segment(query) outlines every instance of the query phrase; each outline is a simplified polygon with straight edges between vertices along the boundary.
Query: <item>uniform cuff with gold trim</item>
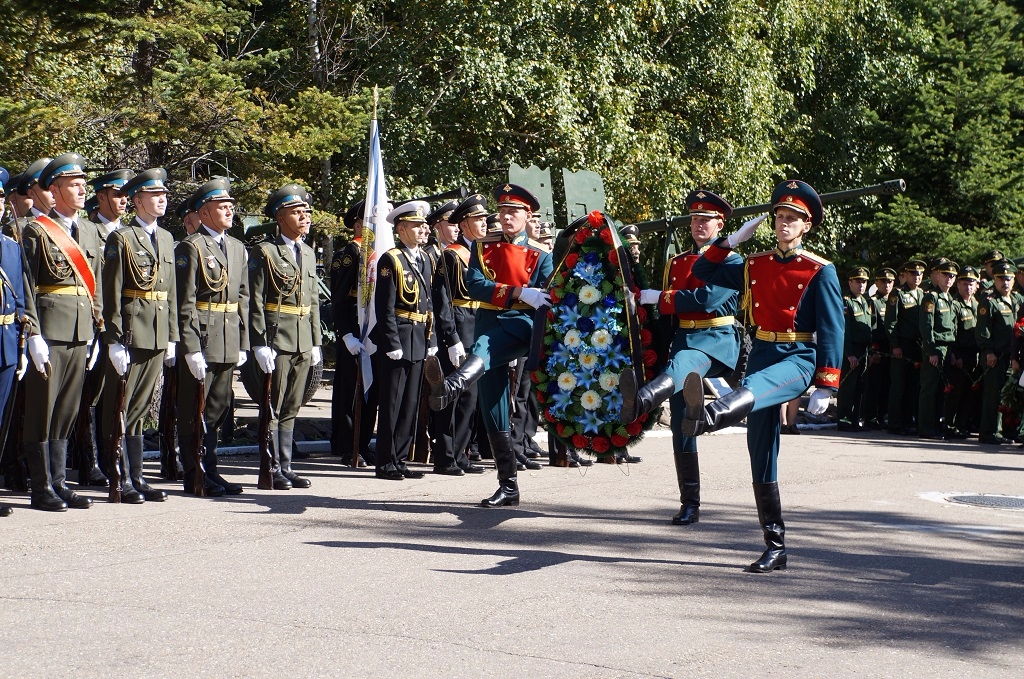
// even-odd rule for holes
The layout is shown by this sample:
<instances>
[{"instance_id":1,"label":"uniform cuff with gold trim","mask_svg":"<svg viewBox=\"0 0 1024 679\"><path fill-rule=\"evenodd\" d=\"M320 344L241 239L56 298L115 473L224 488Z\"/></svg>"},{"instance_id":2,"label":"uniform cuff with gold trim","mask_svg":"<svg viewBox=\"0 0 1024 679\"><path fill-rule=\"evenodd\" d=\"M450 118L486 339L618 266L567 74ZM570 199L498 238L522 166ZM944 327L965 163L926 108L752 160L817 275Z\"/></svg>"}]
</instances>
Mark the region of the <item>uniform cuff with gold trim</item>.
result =
<instances>
[{"instance_id":1,"label":"uniform cuff with gold trim","mask_svg":"<svg viewBox=\"0 0 1024 679\"><path fill-rule=\"evenodd\" d=\"M671 315L677 313L674 301L676 290L665 290L660 294L658 306L660 314L665 315Z\"/></svg>"},{"instance_id":2,"label":"uniform cuff with gold trim","mask_svg":"<svg viewBox=\"0 0 1024 679\"><path fill-rule=\"evenodd\" d=\"M814 386L818 387L835 389L839 387L841 370L840 368L821 367L816 370L814 377Z\"/></svg>"},{"instance_id":3,"label":"uniform cuff with gold trim","mask_svg":"<svg viewBox=\"0 0 1024 679\"><path fill-rule=\"evenodd\" d=\"M704 252L703 257L709 261L718 264L722 263L729 255L733 251L728 246L728 242L727 238L719 238Z\"/></svg>"},{"instance_id":4,"label":"uniform cuff with gold trim","mask_svg":"<svg viewBox=\"0 0 1024 679\"><path fill-rule=\"evenodd\" d=\"M507 308L512 304L512 287L504 284L496 284L492 293L491 304L498 307Z\"/></svg>"}]
</instances>

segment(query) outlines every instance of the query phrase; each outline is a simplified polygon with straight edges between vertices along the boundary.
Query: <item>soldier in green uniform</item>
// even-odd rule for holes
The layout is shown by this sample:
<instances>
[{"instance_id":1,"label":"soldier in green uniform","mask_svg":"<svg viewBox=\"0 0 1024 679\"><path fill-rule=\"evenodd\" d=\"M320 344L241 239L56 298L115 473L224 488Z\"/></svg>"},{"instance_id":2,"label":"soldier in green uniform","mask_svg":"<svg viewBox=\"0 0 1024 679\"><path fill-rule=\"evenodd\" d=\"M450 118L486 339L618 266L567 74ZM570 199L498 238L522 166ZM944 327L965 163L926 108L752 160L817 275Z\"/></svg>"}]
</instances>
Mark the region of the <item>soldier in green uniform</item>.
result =
<instances>
[{"instance_id":1,"label":"soldier in green uniform","mask_svg":"<svg viewBox=\"0 0 1024 679\"><path fill-rule=\"evenodd\" d=\"M872 334L871 351L869 357L866 392L863 404L867 410L864 414L869 427L879 429L885 428L888 409L890 382L890 348L888 334L885 323L888 298L894 287L897 274L895 270L887 267L882 267L875 272L875 292L870 298L875 311L876 324Z\"/></svg>"},{"instance_id":2,"label":"soldier in green uniform","mask_svg":"<svg viewBox=\"0 0 1024 679\"><path fill-rule=\"evenodd\" d=\"M145 501L165 501L166 492L150 487L143 477L143 418L149 410L165 360L172 364L176 359L175 345L179 338L174 267L174 243L171 234L158 226L158 219L165 215L167 203L166 171L160 167L141 172L123 185L122 192L134 202L136 216L132 223L111 233L105 247L103 270L103 305L104 323L103 338L110 359L105 365L103 412L114 417L123 415L125 423L124 451L127 463L121 498L123 503L139 504ZM121 379L126 379L124 412L119 414L118 389Z\"/></svg>"},{"instance_id":3,"label":"soldier in green uniform","mask_svg":"<svg viewBox=\"0 0 1024 679\"><path fill-rule=\"evenodd\" d=\"M975 329L979 347L981 364L985 371L982 383L982 402L979 440L983 443L998 445L1011 442L999 432L1001 416L998 410L1001 400L1001 392L1010 369L1010 350L1015 324L1020 312L1021 300L1012 294L1012 289L1016 267L1005 259L992 264L992 291L989 297L979 302L977 324Z\"/></svg>"},{"instance_id":4,"label":"soldier in green uniform","mask_svg":"<svg viewBox=\"0 0 1024 679\"><path fill-rule=\"evenodd\" d=\"M865 295L868 284L868 269L857 266L848 273L849 294L844 296L845 333L844 338L844 359L837 399L838 413L838 430L843 431L860 431L864 428L862 407L865 391L868 362L868 352L876 326L875 304Z\"/></svg>"},{"instance_id":5,"label":"soldier in green uniform","mask_svg":"<svg viewBox=\"0 0 1024 679\"><path fill-rule=\"evenodd\" d=\"M998 263L1006 260L1004 254L997 249L993 249L984 254L982 258L982 263L984 271L980 280L976 295L980 301L989 296L993 289L993 276L994 266Z\"/></svg>"},{"instance_id":6,"label":"soldier in green uniform","mask_svg":"<svg viewBox=\"0 0 1024 679\"><path fill-rule=\"evenodd\" d=\"M302 403L310 368L321 360L321 335L315 253L302 241L309 231L312 198L306 189L296 184L287 184L269 196L263 213L277 222L279 233L273 241L261 243L250 251L249 278L251 298L249 332L254 355L261 371L272 374L271 398L273 417L271 424L273 489L310 488L311 482L292 471L293 444L295 420Z\"/></svg>"},{"instance_id":7,"label":"soldier in green uniform","mask_svg":"<svg viewBox=\"0 0 1024 679\"><path fill-rule=\"evenodd\" d=\"M944 433L939 428L939 418L943 410L944 374L947 354L955 339L956 322L951 291L958 272L956 264L945 258L938 258L932 262L930 270L931 290L925 293L922 299L920 315L920 326L922 342L922 363L921 367L918 421L918 436L925 439L945 439Z\"/></svg>"},{"instance_id":8,"label":"soldier in green uniform","mask_svg":"<svg viewBox=\"0 0 1024 679\"><path fill-rule=\"evenodd\" d=\"M218 474L216 453L219 430L229 415L234 368L245 362L249 345L249 291L244 244L226 233L231 226L235 201L230 195L227 179L213 179L201 186L191 198L189 207L200 217L200 225L196 232L179 242L175 250L179 328L183 359L179 362L178 417L178 434L185 492L195 493L197 480L201 482L204 494L211 497L242 493L242 486L225 480ZM196 390L201 382L205 391L205 454L201 461L205 469L203 479L196 478L202 472L195 463Z\"/></svg>"},{"instance_id":9,"label":"soldier in green uniform","mask_svg":"<svg viewBox=\"0 0 1024 679\"><path fill-rule=\"evenodd\" d=\"M914 260L904 264L901 270L904 280L904 285L890 294L887 303L885 322L890 344L892 357L890 368L891 387L888 414L888 429L891 434L907 435L911 433L911 419L917 412L921 350L920 323L919 319L920 305L923 295L920 286L926 266L922 261Z\"/></svg>"},{"instance_id":10,"label":"soldier in green uniform","mask_svg":"<svg viewBox=\"0 0 1024 679\"><path fill-rule=\"evenodd\" d=\"M22 246L25 258L26 312L33 326L27 347L36 369L25 376L25 411L23 439L32 482L31 503L33 507L49 511L63 511L69 508L89 508L93 501L77 495L66 486L67 442L79 410L89 353L102 322L102 284L100 277L102 246L96 226L78 215L86 199L85 158L73 153L60 156L46 165L38 177L39 189L54 198L53 209L47 214L38 214L24 226Z\"/></svg>"},{"instance_id":11,"label":"soldier in green uniform","mask_svg":"<svg viewBox=\"0 0 1024 679\"><path fill-rule=\"evenodd\" d=\"M949 387L944 406L944 417L948 437L962 439L968 436L972 428L976 426L979 400L974 387L979 375L978 364L978 345L975 330L977 322L979 304L975 296L980 278L976 269L968 265L960 266L952 307L956 323L955 340L950 352L946 375Z\"/></svg>"}]
</instances>

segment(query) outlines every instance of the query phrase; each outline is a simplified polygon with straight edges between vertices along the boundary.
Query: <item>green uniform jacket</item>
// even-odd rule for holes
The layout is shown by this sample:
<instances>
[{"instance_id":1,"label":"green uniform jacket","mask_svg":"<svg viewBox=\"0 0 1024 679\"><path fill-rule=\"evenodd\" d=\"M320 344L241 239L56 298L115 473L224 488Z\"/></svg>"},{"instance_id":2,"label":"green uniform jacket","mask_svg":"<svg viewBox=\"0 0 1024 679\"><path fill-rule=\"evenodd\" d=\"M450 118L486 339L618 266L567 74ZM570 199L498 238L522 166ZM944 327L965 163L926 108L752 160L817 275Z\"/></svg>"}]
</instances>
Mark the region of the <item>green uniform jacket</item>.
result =
<instances>
[{"instance_id":1,"label":"green uniform jacket","mask_svg":"<svg viewBox=\"0 0 1024 679\"><path fill-rule=\"evenodd\" d=\"M153 350L165 350L169 342L175 342L179 339L176 290L174 242L170 232L158 227L155 233L158 245L155 249L150 237L142 227L134 224L113 232L108 239L105 251L103 270L103 287L104 341L108 344L120 343L130 347ZM124 335L130 325L132 340L130 344L125 344Z\"/></svg>"},{"instance_id":2,"label":"green uniform jacket","mask_svg":"<svg viewBox=\"0 0 1024 679\"><path fill-rule=\"evenodd\" d=\"M953 311L956 318L956 332L955 345L958 349L969 353L978 351L978 342L975 329L977 324L979 301L973 296L965 301L958 295L953 298Z\"/></svg>"},{"instance_id":3,"label":"green uniform jacket","mask_svg":"<svg viewBox=\"0 0 1024 679\"><path fill-rule=\"evenodd\" d=\"M875 307L871 299L864 296L844 296L845 333L844 338L844 356L856 356L861 357L872 340L872 335L876 325Z\"/></svg>"},{"instance_id":4,"label":"green uniform jacket","mask_svg":"<svg viewBox=\"0 0 1024 679\"><path fill-rule=\"evenodd\" d=\"M942 354L935 348L939 346L948 346L954 342L956 329L956 317L953 310L953 300L951 295L933 290L925 293L922 300L920 314L920 331L922 339L923 357Z\"/></svg>"},{"instance_id":5,"label":"green uniform jacket","mask_svg":"<svg viewBox=\"0 0 1024 679\"><path fill-rule=\"evenodd\" d=\"M891 348L902 348L920 340L920 305L924 293L919 289L914 290L896 289L889 295L885 320L886 329L888 334Z\"/></svg>"},{"instance_id":6,"label":"green uniform jacket","mask_svg":"<svg viewBox=\"0 0 1024 679\"><path fill-rule=\"evenodd\" d=\"M179 327L185 355L201 351L201 337L207 336L208 340L204 356L207 363L237 363L240 351L249 350L248 320L249 316L249 295L245 247L240 241L225 234L226 256L204 226L180 242L175 249ZM220 310L199 309L196 304L228 305Z\"/></svg>"},{"instance_id":7,"label":"green uniform jacket","mask_svg":"<svg viewBox=\"0 0 1024 679\"><path fill-rule=\"evenodd\" d=\"M1020 299L1012 295L1006 298L994 296L979 302L977 322L975 330L980 351L984 354L991 353L1001 356L1009 350L1012 339L1014 326L1020 310Z\"/></svg>"},{"instance_id":8,"label":"green uniform jacket","mask_svg":"<svg viewBox=\"0 0 1024 679\"><path fill-rule=\"evenodd\" d=\"M289 247L279 234L273 242L263 242L250 250L249 281L252 298L250 322L250 342L253 347L267 345L266 336L268 325L276 323L278 327L273 347L282 352L305 353L322 343L319 309L319 299L315 255L311 247L300 241L301 273L297 268ZM281 305L280 314L276 309L275 304Z\"/></svg>"},{"instance_id":9,"label":"green uniform jacket","mask_svg":"<svg viewBox=\"0 0 1024 679\"><path fill-rule=\"evenodd\" d=\"M53 286L76 286L79 282L72 266L59 247L49 238L42 225L33 220L24 226L22 244L25 257L26 312L32 322L33 332L40 332L45 339L66 342L86 342L93 339L96 328L102 320L102 306L103 292L101 269L103 245L100 241L96 226L89 220L77 217L77 241L95 278L95 297L90 301L88 294L54 294L39 292L40 287ZM50 217L60 224L58 215L51 210Z\"/></svg>"},{"instance_id":10,"label":"green uniform jacket","mask_svg":"<svg viewBox=\"0 0 1024 679\"><path fill-rule=\"evenodd\" d=\"M876 293L875 295L870 298L875 311L875 326L872 333L872 348L876 350L887 350L889 346L889 339L886 325L887 297Z\"/></svg>"}]
</instances>

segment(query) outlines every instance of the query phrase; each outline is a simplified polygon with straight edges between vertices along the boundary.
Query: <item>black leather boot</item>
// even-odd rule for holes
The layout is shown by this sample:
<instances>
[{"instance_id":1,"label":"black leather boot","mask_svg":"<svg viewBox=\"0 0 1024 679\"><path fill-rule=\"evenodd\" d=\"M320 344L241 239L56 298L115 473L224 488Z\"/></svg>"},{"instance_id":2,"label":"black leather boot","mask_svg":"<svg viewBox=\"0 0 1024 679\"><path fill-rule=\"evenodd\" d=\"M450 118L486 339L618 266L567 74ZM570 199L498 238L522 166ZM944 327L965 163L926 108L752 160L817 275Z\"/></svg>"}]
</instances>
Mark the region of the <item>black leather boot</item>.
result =
<instances>
[{"instance_id":1,"label":"black leather boot","mask_svg":"<svg viewBox=\"0 0 1024 679\"><path fill-rule=\"evenodd\" d=\"M50 473L54 492L66 503L69 508L82 509L88 509L93 505L92 500L78 495L66 486L66 471L68 440L48 440L50 467Z\"/></svg>"},{"instance_id":2,"label":"black leather boot","mask_svg":"<svg viewBox=\"0 0 1024 679\"><path fill-rule=\"evenodd\" d=\"M50 472L50 458L48 441L37 443L24 443L24 449L30 475L31 501L31 507L46 511L66 511L68 507L67 503L54 492Z\"/></svg>"},{"instance_id":3,"label":"black leather boot","mask_svg":"<svg viewBox=\"0 0 1024 679\"><path fill-rule=\"evenodd\" d=\"M217 448L218 446L218 431L209 431L205 433L204 442L204 464L207 484L211 484L215 487L220 486L224 491L220 494L237 495L243 493L243 485L229 482L219 475L218 468Z\"/></svg>"},{"instance_id":4,"label":"black leather boot","mask_svg":"<svg viewBox=\"0 0 1024 679\"><path fill-rule=\"evenodd\" d=\"M523 470L521 469L537 470L542 468L542 465L529 458L524 452L517 450L515 452L515 457L517 461L517 469Z\"/></svg>"},{"instance_id":5,"label":"black leather boot","mask_svg":"<svg viewBox=\"0 0 1024 679\"><path fill-rule=\"evenodd\" d=\"M683 434L690 436L698 436L704 433L718 430L738 424L743 421L753 408L754 394L742 386L704 406L703 379L698 373L690 373L686 378L683 389L684 399L686 406L682 429Z\"/></svg>"},{"instance_id":6,"label":"black leather boot","mask_svg":"<svg viewBox=\"0 0 1024 679\"><path fill-rule=\"evenodd\" d=\"M89 410L88 423L88 441L84 450L80 452L80 466L78 470L78 486L104 487L108 486L108 480L99 467L98 463L99 455L97 440L96 415L96 408L92 406Z\"/></svg>"},{"instance_id":7,"label":"black leather boot","mask_svg":"<svg viewBox=\"0 0 1024 679\"><path fill-rule=\"evenodd\" d=\"M681 506L679 512L672 517L672 525L689 525L699 522L700 490L699 468L697 453L677 452L674 456L678 484L680 489L680 495Z\"/></svg>"},{"instance_id":8,"label":"black leather boot","mask_svg":"<svg viewBox=\"0 0 1024 679\"><path fill-rule=\"evenodd\" d=\"M280 454L281 447L280 442L279 429L270 429L271 449L271 465L272 487L275 490L291 490L293 486L291 481L282 473L282 468Z\"/></svg>"},{"instance_id":9,"label":"black leather boot","mask_svg":"<svg viewBox=\"0 0 1024 679\"><path fill-rule=\"evenodd\" d=\"M753 483L753 486L759 521L764 535L764 540L767 548L758 560L748 566L748 571L754 573L766 573L778 569L786 569L787 563L787 555L784 543L785 528L781 513L781 505L777 482L762 484Z\"/></svg>"},{"instance_id":10,"label":"black leather boot","mask_svg":"<svg viewBox=\"0 0 1024 679\"><path fill-rule=\"evenodd\" d=\"M143 460L144 438L140 435L125 436L126 456L128 460L129 478L134 489L140 493L146 501L155 502L163 502L168 498L165 491L152 488L145 480L143 476Z\"/></svg>"},{"instance_id":11,"label":"black leather boot","mask_svg":"<svg viewBox=\"0 0 1024 679\"><path fill-rule=\"evenodd\" d=\"M192 495L197 495L194 480L196 473L203 473L202 496L211 497L220 497L226 494L224 487L212 481L203 470L197 470L191 448L191 441L179 441L179 451L183 464L184 469L182 474L183 486L185 492ZM203 468L206 463L204 459Z\"/></svg>"},{"instance_id":12,"label":"black leather boot","mask_svg":"<svg viewBox=\"0 0 1024 679\"><path fill-rule=\"evenodd\" d=\"M423 374L430 388L429 403L431 410L436 411L442 410L458 397L462 391L481 377L484 371L484 360L474 354L470 354L458 369L446 378L441 367L439 359L435 356L428 356L424 361Z\"/></svg>"},{"instance_id":13,"label":"black leather boot","mask_svg":"<svg viewBox=\"0 0 1024 679\"><path fill-rule=\"evenodd\" d=\"M309 488L311 485L311 481L300 476L292 470L292 461L294 449L294 430L289 429L287 430L279 430L280 452L279 454L282 474L289 480L294 488Z\"/></svg>"},{"instance_id":14,"label":"black leather boot","mask_svg":"<svg viewBox=\"0 0 1024 679\"><path fill-rule=\"evenodd\" d=\"M624 370L620 378L620 389L623 400L619 418L623 424L629 424L636 420L640 415L649 413L674 394L675 388L674 381L667 375L662 373L638 390L637 379L634 370Z\"/></svg>"},{"instance_id":15,"label":"black leather boot","mask_svg":"<svg viewBox=\"0 0 1024 679\"><path fill-rule=\"evenodd\" d=\"M127 458L124 447L127 445L127 436L122 441L122 447L119 453L119 458L115 460L108 457L106 465L110 474L110 482L113 483L115 474L112 465L117 467L117 475L120 481L121 488L120 501L123 504L142 504L146 501L143 496L133 485L128 471L129 467ZM110 439L108 439L105 450L110 451Z\"/></svg>"},{"instance_id":16,"label":"black leather boot","mask_svg":"<svg viewBox=\"0 0 1024 679\"><path fill-rule=\"evenodd\" d=\"M482 501L482 506L492 508L507 506L518 506L520 497L517 483L516 466L516 457L512 448L511 433L506 431L488 433L488 438L494 457L497 469L499 482L499 488L491 497Z\"/></svg>"},{"instance_id":17,"label":"black leather boot","mask_svg":"<svg viewBox=\"0 0 1024 679\"><path fill-rule=\"evenodd\" d=\"M6 505L0 505L0 517L4 517L9 516L13 513L13 509Z\"/></svg>"}]
</instances>

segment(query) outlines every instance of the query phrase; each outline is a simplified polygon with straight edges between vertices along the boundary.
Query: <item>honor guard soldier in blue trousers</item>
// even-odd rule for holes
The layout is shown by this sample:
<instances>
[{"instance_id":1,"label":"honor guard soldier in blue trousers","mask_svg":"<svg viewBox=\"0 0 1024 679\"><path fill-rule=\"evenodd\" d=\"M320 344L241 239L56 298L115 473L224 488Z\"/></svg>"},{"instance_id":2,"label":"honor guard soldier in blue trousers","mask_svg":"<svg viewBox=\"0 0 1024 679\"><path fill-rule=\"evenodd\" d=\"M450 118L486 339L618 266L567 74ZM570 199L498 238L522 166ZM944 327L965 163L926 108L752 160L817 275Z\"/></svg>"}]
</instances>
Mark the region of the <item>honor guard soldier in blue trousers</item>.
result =
<instances>
[{"instance_id":1,"label":"honor guard soldier in blue trousers","mask_svg":"<svg viewBox=\"0 0 1024 679\"><path fill-rule=\"evenodd\" d=\"M739 336L735 326L738 294L736 289L718 285L707 285L692 273L693 265L718 237L726 220L732 213L732 206L721 197L707 190L696 190L686 197L694 246L673 258L666 267L662 290L641 290L641 304L657 304L662 315L674 315L678 322L671 346L669 360L664 371L638 390L634 371L623 371L620 386L624 398L619 420L627 425L643 414L648 413L666 400L670 400L674 458L680 494L681 509L672 519L672 524L685 525L699 522L700 482L696 438L685 434L682 429L685 406L681 392L684 381L690 373L711 377L725 376L733 371L739 356ZM742 257L731 251L724 261L731 265L742 266Z\"/></svg>"},{"instance_id":2,"label":"honor guard soldier in blue trousers","mask_svg":"<svg viewBox=\"0 0 1024 679\"><path fill-rule=\"evenodd\" d=\"M436 356L428 359L424 368L426 378L431 388L430 406L435 411L444 408L472 383L478 381L478 403L497 468L499 489L482 503L485 508L519 504L516 459L511 440L509 395L510 389L508 364L528 354L533 331L533 310L550 303L544 288L553 271L552 255L536 245L530 244L526 229L528 218L541 207L536 197L525 188L509 183L494 188L493 195L498 204L501 233L477 240L474 245L469 267L466 272L466 287L471 298L481 302L475 320L475 341L466 360L454 373L445 377Z\"/></svg>"},{"instance_id":3,"label":"honor guard soldier in blue trousers","mask_svg":"<svg viewBox=\"0 0 1024 679\"><path fill-rule=\"evenodd\" d=\"M716 241L693 266L693 274L707 283L744 290L752 324L757 328L745 375L737 389L705 405L701 373L695 372L687 376L683 391L686 408L683 432L693 436L734 425L747 418L747 440L758 516L767 549L747 570L762 573L786 567L787 557L777 478L780 426L780 405L802 395L812 382L816 386L807 409L812 413L822 414L839 382L844 335L843 299L834 265L802 248L803 236L824 217L821 201L814 189L802 181L792 180L778 184L771 198L777 242L776 250L751 255L745 263L726 263L734 247L751 237L760 220L751 220L736 233Z\"/></svg>"}]
</instances>

